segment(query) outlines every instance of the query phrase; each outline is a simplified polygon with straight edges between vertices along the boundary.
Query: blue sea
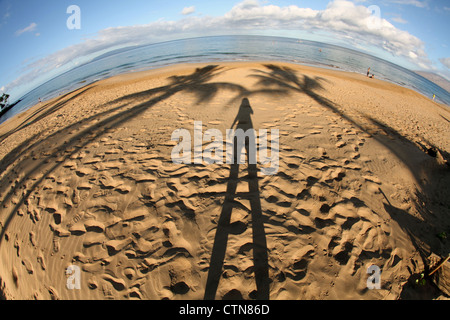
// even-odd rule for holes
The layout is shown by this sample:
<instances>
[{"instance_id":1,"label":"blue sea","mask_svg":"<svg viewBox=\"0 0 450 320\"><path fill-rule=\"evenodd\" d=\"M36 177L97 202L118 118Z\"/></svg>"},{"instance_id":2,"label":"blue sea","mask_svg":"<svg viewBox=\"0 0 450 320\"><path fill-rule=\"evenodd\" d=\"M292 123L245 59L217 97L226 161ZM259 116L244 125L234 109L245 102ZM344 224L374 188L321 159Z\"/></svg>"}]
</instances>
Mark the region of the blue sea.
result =
<instances>
[{"instance_id":1,"label":"blue sea","mask_svg":"<svg viewBox=\"0 0 450 320\"><path fill-rule=\"evenodd\" d=\"M287 38L260 36L215 36L178 40L142 46L125 48L107 53L50 80L24 95L17 105L0 118L0 123L36 104L39 98L43 101L82 87L90 83L119 74L152 69L180 63L206 62L217 63L224 61L251 61L274 60L312 66L366 74L368 66L377 78L388 81L414 90L430 98L435 94L437 101L450 106L450 93L427 79L411 71L382 59L353 50L333 45L318 42Z\"/></svg>"}]
</instances>

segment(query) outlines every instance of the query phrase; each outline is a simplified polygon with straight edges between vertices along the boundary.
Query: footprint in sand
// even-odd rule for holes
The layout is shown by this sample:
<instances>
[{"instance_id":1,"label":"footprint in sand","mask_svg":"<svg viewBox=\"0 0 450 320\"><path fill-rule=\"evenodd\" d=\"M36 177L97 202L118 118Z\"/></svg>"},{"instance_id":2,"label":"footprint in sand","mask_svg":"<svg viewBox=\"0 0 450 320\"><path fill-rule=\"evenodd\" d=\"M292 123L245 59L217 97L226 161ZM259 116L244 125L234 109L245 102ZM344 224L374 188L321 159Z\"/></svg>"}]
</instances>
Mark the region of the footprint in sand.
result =
<instances>
[{"instance_id":1,"label":"footprint in sand","mask_svg":"<svg viewBox=\"0 0 450 320\"><path fill-rule=\"evenodd\" d=\"M366 176L362 176L362 178L363 178L367 181L372 182L376 184L380 185L382 184L381 180L374 176L364 175Z\"/></svg>"},{"instance_id":2,"label":"footprint in sand","mask_svg":"<svg viewBox=\"0 0 450 320\"><path fill-rule=\"evenodd\" d=\"M11 272L12 277L14 282L17 287L18 285L19 277L18 272L15 266L13 266Z\"/></svg>"},{"instance_id":3,"label":"footprint in sand","mask_svg":"<svg viewBox=\"0 0 450 320\"><path fill-rule=\"evenodd\" d=\"M110 148L112 149L107 149L105 152L105 154L110 155L114 154L118 154L122 153L122 149L118 148Z\"/></svg>"},{"instance_id":4,"label":"footprint in sand","mask_svg":"<svg viewBox=\"0 0 450 320\"><path fill-rule=\"evenodd\" d=\"M313 246L307 245L295 252L292 256L288 261L288 267L284 272L286 277L296 282L300 281L306 277L308 269L308 266L315 254L315 250Z\"/></svg>"},{"instance_id":5,"label":"footprint in sand","mask_svg":"<svg viewBox=\"0 0 450 320\"><path fill-rule=\"evenodd\" d=\"M60 248L60 242L59 237L58 237L55 235L53 236L52 245L53 243L52 248L52 255L58 252L59 252Z\"/></svg>"},{"instance_id":6,"label":"footprint in sand","mask_svg":"<svg viewBox=\"0 0 450 320\"><path fill-rule=\"evenodd\" d=\"M37 261L42 270L45 271L46 269L46 264L44 255L42 251L39 251L37 258Z\"/></svg>"},{"instance_id":7,"label":"footprint in sand","mask_svg":"<svg viewBox=\"0 0 450 320\"><path fill-rule=\"evenodd\" d=\"M33 247L36 247L36 235L32 230L29 234L29 236L30 242Z\"/></svg>"},{"instance_id":8,"label":"footprint in sand","mask_svg":"<svg viewBox=\"0 0 450 320\"><path fill-rule=\"evenodd\" d=\"M56 289L52 286L45 286L47 290L50 295L51 300L60 300L60 297Z\"/></svg>"},{"instance_id":9,"label":"footprint in sand","mask_svg":"<svg viewBox=\"0 0 450 320\"><path fill-rule=\"evenodd\" d=\"M85 229L84 223L78 222L80 223L76 223L69 227L69 232L70 230L71 234L79 236L80 235L82 235L87 232L86 227Z\"/></svg>"},{"instance_id":10,"label":"footprint in sand","mask_svg":"<svg viewBox=\"0 0 450 320\"><path fill-rule=\"evenodd\" d=\"M341 140L342 138L342 134L336 132L332 132L331 135L335 137L337 140Z\"/></svg>"},{"instance_id":11,"label":"footprint in sand","mask_svg":"<svg viewBox=\"0 0 450 320\"><path fill-rule=\"evenodd\" d=\"M295 134L293 135L294 139L299 140L300 140L306 137L306 135L304 134Z\"/></svg>"},{"instance_id":12,"label":"footprint in sand","mask_svg":"<svg viewBox=\"0 0 450 320\"><path fill-rule=\"evenodd\" d=\"M25 268L28 273L28 274L32 274L34 273L34 269L32 264L28 259L24 258L22 261L22 263L25 267Z\"/></svg>"},{"instance_id":13,"label":"footprint in sand","mask_svg":"<svg viewBox=\"0 0 450 320\"><path fill-rule=\"evenodd\" d=\"M320 158L328 156L327 155L327 154L326 150L322 147L319 147L315 150L317 150L316 152L317 154Z\"/></svg>"},{"instance_id":14,"label":"footprint in sand","mask_svg":"<svg viewBox=\"0 0 450 320\"><path fill-rule=\"evenodd\" d=\"M92 184L86 181L84 181L79 184L78 183L77 189L80 190L89 190L93 188ZM78 196L74 196L74 198L72 202L75 204L78 204L79 202L79 194L76 195Z\"/></svg>"},{"instance_id":15,"label":"footprint in sand","mask_svg":"<svg viewBox=\"0 0 450 320\"><path fill-rule=\"evenodd\" d=\"M311 129L313 130L310 130L307 132L311 135L316 135L321 134L321 131L319 130Z\"/></svg>"},{"instance_id":16,"label":"footprint in sand","mask_svg":"<svg viewBox=\"0 0 450 320\"><path fill-rule=\"evenodd\" d=\"M336 247L333 254L334 259L341 265L346 265L351 257L351 253L354 247L352 242L344 242L346 243L336 246Z\"/></svg>"},{"instance_id":17,"label":"footprint in sand","mask_svg":"<svg viewBox=\"0 0 450 320\"><path fill-rule=\"evenodd\" d=\"M16 235L14 243L14 247L16 250L16 254L19 258L20 256L20 245L19 240L17 235Z\"/></svg>"},{"instance_id":18,"label":"footprint in sand","mask_svg":"<svg viewBox=\"0 0 450 320\"><path fill-rule=\"evenodd\" d=\"M73 170L77 169L77 162L73 160L69 161L67 161L63 163L63 167L73 169L75 169Z\"/></svg>"},{"instance_id":19,"label":"footprint in sand","mask_svg":"<svg viewBox=\"0 0 450 320\"><path fill-rule=\"evenodd\" d=\"M101 186L107 189L111 189L116 188L122 184L124 183L121 180L114 178L105 172L99 179L99 182Z\"/></svg>"},{"instance_id":20,"label":"footprint in sand","mask_svg":"<svg viewBox=\"0 0 450 320\"><path fill-rule=\"evenodd\" d=\"M79 168L76 170L76 174L81 177L95 173L94 172L94 170L90 168L86 167L81 167L83 168Z\"/></svg>"},{"instance_id":21,"label":"footprint in sand","mask_svg":"<svg viewBox=\"0 0 450 320\"><path fill-rule=\"evenodd\" d=\"M72 154L69 158L73 160L81 160L86 157L86 153L84 152L79 152Z\"/></svg>"},{"instance_id":22,"label":"footprint in sand","mask_svg":"<svg viewBox=\"0 0 450 320\"><path fill-rule=\"evenodd\" d=\"M270 122L271 123L267 122L264 122L266 123L262 123L262 127L265 128L273 128L279 126L275 124Z\"/></svg>"},{"instance_id":23,"label":"footprint in sand","mask_svg":"<svg viewBox=\"0 0 450 320\"><path fill-rule=\"evenodd\" d=\"M99 162L103 161L103 157L99 155L96 155L92 158L84 161L83 164L87 165L90 164L95 164Z\"/></svg>"},{"instance_id":24,"label":"footprint in sand","mask_svg":"<svg viewBox=\"0 0 450 320\"><path fill-rule=\"evenodd\" d=\"M350 154L351 159L355 160L360 158L360 153L356 152L354 152Z\"/></svg>"},{"instance_id":25,"label":"footprint in sand","mask_svg":"<svg viewBox=\"0 0 450 320\"><path fill-rule=\"evenodd\" d=\"M338 148L342 148L342 147L346 146L346 142L342 141L338 141L340 142L337 142L335 146Z\"/></svg>"}]
</instances>

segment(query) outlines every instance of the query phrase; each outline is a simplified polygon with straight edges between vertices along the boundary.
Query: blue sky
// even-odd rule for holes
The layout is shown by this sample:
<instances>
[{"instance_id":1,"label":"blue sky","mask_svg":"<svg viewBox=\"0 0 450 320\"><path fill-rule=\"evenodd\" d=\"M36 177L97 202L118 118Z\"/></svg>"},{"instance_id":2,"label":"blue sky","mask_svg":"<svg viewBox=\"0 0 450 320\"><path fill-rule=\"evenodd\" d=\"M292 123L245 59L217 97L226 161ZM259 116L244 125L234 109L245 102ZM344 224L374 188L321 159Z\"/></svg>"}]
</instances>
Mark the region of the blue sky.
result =
<instances>
[{"instance_id":1,"label":"blue sky","mask_svg":"<svg viewBox=\"0 0 450 320\"><path fill-rule=\"evenodd\" d=\"M7 91L16 97L53 76L106 51L125 46L189 37L220 34L256 34L285 36L332 43L362 50L414 70L434 71L450 79L450 46L448 33L450 29L450 1L446 0L332 0L247 0L227 1L205 0L131 0L123 1L99 0L92 1L78 0L0 0L0 36L2 40L2 49L0 53L0 92ZM66 11L71 4L80 7L81 29L70 31L65 23L70 16Z\"/></svg>"}]
</instances>

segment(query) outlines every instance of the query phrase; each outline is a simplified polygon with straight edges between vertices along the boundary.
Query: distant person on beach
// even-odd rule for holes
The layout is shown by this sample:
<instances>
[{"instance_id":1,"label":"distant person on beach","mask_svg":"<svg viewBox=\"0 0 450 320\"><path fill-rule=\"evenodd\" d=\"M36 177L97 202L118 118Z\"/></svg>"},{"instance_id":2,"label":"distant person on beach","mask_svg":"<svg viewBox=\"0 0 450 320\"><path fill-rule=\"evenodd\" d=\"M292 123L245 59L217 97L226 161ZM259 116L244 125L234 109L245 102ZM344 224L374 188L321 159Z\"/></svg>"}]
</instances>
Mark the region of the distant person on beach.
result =
<instances>
[{"instance_id":1,"label":"distant person on beach","mask_svg":"<svg viewBox=\"0 0 450 320\"><path fill-rule=\"evenodd\" d=\"M373 74L368 77L370 78L375 78L374 74Z\"/></svg>"},{"instance_id":2,"label":"distant person on beach","mask_svg":"<svg viewBox=\"0 0 450 320\"><path fill-rule=\"evenodd\" d=\"M369 67L367 71L367 77L369 77L371 68Z\"/></svg>"},{"instance_id":3,"label":"distant person on beach","mask_svg":"<svg viewBox=\"0 0 450 320\"><path fill-rule=\"evenodd\" d=\"M437 95L433 94L433 101L435 101L436 96Z\"/></svg>"}]
</instances>

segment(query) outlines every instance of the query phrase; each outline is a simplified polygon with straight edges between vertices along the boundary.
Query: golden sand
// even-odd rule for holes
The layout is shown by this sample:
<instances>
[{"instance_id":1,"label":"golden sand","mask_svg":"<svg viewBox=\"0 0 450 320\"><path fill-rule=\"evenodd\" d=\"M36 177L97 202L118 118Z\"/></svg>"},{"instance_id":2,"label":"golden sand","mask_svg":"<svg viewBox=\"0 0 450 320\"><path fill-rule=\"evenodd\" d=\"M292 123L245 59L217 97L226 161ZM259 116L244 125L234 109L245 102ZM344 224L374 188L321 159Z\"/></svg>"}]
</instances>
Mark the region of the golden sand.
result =
<instances>
[{"instance_id":1,"label":"golden sand","mask_svg":"<svg viewBox=\"0 0 450 320\"><path fill-rule=\"evenodd\" d=\"M94 83L78 90L40 104L0 125L0 276L3 295L9 299L226 299L393 299L412 297L419 293L408 287L408 279L424 270L427 256L433 253L441 256L449 253L449 243L436 235L450 230L450 175L445 159L450 151L450 110L411 90L361 75L276 62L249 63L187 64L150 71L122 75ZM173 164L170 153L176 143L170 139L175 129L193 130L195 121L202 121L203 130L218 129L224 134L232 125L243 99L247 99L253 111L251 122L254 129L280 129L279 169L276 175L255 175L250 165L231 166L227 164ZM368 290L368 268L373 265L381 268L380 289ZM65 270L72 265L80 268L79 289L66 287L70 280Z\"/></svg>"}]
</instances>

